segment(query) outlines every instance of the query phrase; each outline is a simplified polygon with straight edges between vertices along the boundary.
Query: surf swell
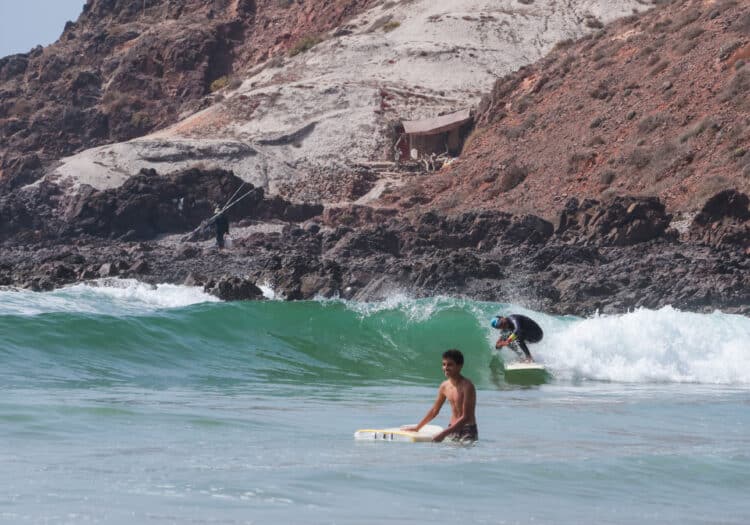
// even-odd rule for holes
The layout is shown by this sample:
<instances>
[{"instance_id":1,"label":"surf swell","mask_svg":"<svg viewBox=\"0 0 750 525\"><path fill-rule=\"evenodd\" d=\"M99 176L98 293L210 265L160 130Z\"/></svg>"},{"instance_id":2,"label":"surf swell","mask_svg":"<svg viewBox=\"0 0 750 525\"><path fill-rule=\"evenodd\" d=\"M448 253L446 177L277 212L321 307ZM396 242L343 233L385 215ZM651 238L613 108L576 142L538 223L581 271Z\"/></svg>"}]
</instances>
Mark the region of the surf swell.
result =
<instances>
[{"instance_id":1,"label":"surf swell","mask_svg":"<svg viewBox=\"0 0 750 525\"><path fill-rule=\"evenodd\" d=\"M556 381L604 381L634 383L666 383L685 382L750 386L749 319L718 313L707 315L681 312L668 307L657 311L641 310L622 315L581 318L551 316L505 305L446 298L414 300L401 297L377 305L339 301L221 303L197 289L170 286L150 287L132 281L76 287L43 294L14 291L1 291L0 328L3 340L0 362L5 383L81 384L86 382L119 384L140 383L168 387L188 384L209 388L254 382L345 385L390 382L398 384L434 384L441 379L440 355L445 348L460 348L467 357L465 372L482 386L491 386L492 347L498 333L489 326L489 318L498 313L517 311L535 317L545 329L545 340L531 348L536 358L554 372Z\"/></svg>"}]
</instances>

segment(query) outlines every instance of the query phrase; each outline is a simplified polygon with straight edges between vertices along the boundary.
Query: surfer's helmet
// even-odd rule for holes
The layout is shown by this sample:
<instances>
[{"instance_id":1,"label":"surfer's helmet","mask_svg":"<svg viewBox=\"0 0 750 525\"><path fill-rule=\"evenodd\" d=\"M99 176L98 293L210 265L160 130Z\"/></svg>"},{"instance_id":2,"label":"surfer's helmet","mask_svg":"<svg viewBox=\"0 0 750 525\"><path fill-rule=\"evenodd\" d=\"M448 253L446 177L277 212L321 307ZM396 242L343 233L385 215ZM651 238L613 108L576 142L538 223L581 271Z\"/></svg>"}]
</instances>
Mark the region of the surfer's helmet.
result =
<instances>
[{"instance_id":1,"label":"surfer's helmet","mask_svg":"<svg viewBox=\"0 0 750 525\"><path fill-rule=\"evenodd\" d=\"M502 328L503 322L506 318L501 315L497 315L490 321L490 325L492 325L492 328L496 328L499 330Z\"/></svg>"}]
</instances>

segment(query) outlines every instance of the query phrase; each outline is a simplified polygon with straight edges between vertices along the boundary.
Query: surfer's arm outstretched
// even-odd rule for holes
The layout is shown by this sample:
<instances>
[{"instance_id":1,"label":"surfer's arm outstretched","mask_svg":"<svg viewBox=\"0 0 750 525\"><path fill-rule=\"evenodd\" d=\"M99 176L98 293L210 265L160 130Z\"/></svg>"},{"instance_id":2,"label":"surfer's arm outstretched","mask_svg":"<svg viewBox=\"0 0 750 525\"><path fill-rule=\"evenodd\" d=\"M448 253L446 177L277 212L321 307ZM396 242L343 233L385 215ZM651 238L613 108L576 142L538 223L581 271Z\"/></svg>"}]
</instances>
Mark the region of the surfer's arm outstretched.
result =
<instances>
[{"instance_id":1,"label":"surfer's arm outstretched","mask_svg":"<svg viewBox=\"0 0 750 525\"><path fill-rule=\"evenodd\" d=\"M433 405L418 425L414 426L409 426L403 427L404 430L413 431L417 432L424 426L438 416L441 409L446 399L446 394L445 396L442 384L438 391L438 395Z\"/></svg>"}]
</instances>

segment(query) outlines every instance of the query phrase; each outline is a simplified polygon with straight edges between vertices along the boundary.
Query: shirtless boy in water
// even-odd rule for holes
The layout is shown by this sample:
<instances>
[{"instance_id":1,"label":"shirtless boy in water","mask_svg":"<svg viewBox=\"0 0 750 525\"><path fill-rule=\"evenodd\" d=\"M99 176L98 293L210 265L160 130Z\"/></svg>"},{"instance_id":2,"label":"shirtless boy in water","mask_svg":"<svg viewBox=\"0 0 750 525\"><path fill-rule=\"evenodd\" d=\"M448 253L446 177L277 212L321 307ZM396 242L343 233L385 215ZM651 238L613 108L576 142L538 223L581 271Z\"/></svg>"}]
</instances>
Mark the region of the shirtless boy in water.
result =
<instances>
[{"instance_id":1,"label":"shirtless boy in water","mask_svg":"<svg viewBox=\"0 0 750 525\"><path fill-rule=\"evenodd\" d=\"M432 439L436 442L441 442L447 437L459 440L474 441L478 439L478 433L475 416L476 396L475 388L472 382L460 374L465 360L460 350L452 349L444 352L442 356L442 369L447 379L440 385L437 398L433 406L418 425L404 428L406 430L418 431L438 415L447 398L451 406L452 412L449 426Z\"/></svg>"}]
</instances>

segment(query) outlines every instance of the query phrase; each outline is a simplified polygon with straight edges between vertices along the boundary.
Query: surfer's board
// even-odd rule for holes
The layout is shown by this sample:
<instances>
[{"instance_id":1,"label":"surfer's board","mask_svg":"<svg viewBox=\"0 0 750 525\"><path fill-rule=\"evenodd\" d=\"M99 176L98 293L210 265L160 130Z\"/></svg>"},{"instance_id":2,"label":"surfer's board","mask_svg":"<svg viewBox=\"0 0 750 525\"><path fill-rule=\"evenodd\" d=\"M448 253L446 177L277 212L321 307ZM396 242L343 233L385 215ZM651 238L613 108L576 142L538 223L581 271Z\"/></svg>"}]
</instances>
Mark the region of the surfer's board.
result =
<instances>
[{"instance_id":1,"label":"surfer's board","mask_svg":"<svg viewBox=\"0 0 750 525\"><path fill-rule=\"evenodd\" d=\"M354 434L354 439L362 441L381 441L404 442L431 442L434 436L441 432L443 428L437 425L426 425L417 432L402 429L410 425L406 425L403 427L398 427L379 429L363 429L357 430Z\"/></svg>"},{"instance_id":2,"label":"surfer's board","mask_svg":"<svg viewBox=\"0 0 750 525\"><path fill-rule=\"evenodd\" d=\"M540 384L545 383L549 375L544 365L533 362L529 363L521 362L512 363L506 364L504 368L504 374L506 382L515 384L528 385Z\"/></svg>"}]
</instances>

